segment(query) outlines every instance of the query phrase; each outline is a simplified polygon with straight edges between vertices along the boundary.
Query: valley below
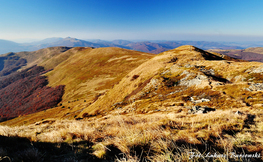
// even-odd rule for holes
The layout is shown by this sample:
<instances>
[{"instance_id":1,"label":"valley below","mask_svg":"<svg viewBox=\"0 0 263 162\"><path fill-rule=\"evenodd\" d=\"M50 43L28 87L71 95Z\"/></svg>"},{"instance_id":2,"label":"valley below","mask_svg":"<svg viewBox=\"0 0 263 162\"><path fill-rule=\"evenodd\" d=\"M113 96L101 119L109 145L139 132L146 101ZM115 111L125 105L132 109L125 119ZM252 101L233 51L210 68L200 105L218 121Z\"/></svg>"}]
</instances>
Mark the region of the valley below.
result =
<instances>
[{"instance_id":1,"label":"valley below","mask_svg":"<svg viewBox=\"0 0 263 162\"><path fill-rule=\"evenodd\" d=\"M114 42L120 47L67 47L61 46L44 48L36 51L26 52L12 52L0 56L0 161L115 161L119 162L148 161L245 161L263 161L263 68L261 48L238 49L234 50L224 49L211 49L206 51L191 45L171 44L169 46L179 46L173 49L166 49L144 52L121 48L121 42ZM134 44L133 48L143 46L143 44Z\"/></svg>"}]
</instances>

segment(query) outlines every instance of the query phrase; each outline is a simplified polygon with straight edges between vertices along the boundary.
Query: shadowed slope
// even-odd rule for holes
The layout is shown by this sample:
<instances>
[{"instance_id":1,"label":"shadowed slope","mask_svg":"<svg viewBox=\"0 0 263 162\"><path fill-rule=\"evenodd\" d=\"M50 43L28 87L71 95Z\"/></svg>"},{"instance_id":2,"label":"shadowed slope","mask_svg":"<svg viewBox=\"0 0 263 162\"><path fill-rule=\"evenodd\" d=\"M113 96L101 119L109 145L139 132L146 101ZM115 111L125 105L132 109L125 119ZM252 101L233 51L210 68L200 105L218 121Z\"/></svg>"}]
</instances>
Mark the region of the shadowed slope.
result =
<instances>
[{"instance_id":1,"label":"shadowed slope","mask_svg":"<svg viewBox=\"0 0 263 162\"><path fill-rule=\"evenodd\" d=\"M45 76L39 76L46 72L43 67L35 66L22 71L14 73L8 76L4 79L0 80L0 121L17 117L20 115L24 115L37 112L56 106L57 103L61 101L61 98L63 94L63 90L64 86L58 86L54 88L47 87L48 82Z\"/></svg>"},{"instance_id":2,"label":"shadowed slope","mask_svg":"<svg viewBox=\"0 0 263 162\"><path fill-rule=\"evenodd\" d=\"M25 67L30 67L37 64L37 65L41 63L44 65L43 62L45 62L50 59L51 59L56 56L58 56L62 53L66 52L67 50L72 49L69 47L48 47L50 48L46 48L35 51L29 52L19 52L14 54L16 55L27 60L27 66ZM45 69L49 69L54 68L54 66L59 64L61 62L56 62L52 63L55 65L51 66L46 66ZM63 61L65 60L60 60Z\"/></svg>"},{"instance_id":3,"label":"shadowed slope","mask_svg":"<svg viewBox=\"0 0 263 162\"><path fill-rule=\"evenodd\" d=\"M26 59L20 58L20 57L15 55L15 54L11 52L12 53L9 53L3 56L0 56L0 77L9 75L10 74L16 71L21 68L21 67L26 65L27 61Z\"/></svg>"},{"instance_id":4,"label":"shadowed slope","mask_svg":"<svg viewBox=\"0 0 263 162\"><path fill-rule=\"evenodd\" d=\"M71 48L65 47L49 47L51 48L41 49L37 51L29 52L23 52L13 53L13 52L5 54L0 56L0 77L5 76L17 71L31 67L35 65L37 65L42 64L39 66L44 66L46 70L54 68L57 65L62 62L69 57L72 53L73 52L68 52L62 55L59 55L70 49Z\"/></svg>"},{"instance_id":5,"label":"shadowed slope","mask_svg":"<svg viewBox=\"0 0 263 162\"><path fill-rule=\"evenodd\" d=\"M59 85L65 85L65 92L62 101L58 107L41 112L18 118L8 121L2 124L12 125L21 124L25 121L29 123L33 123L42 119L49 118L64 118L71 119L78 115L81 111L109 89L110 89L124 77L128 73L139 65L153 57L155 55L141 52L123 49L114 47L93 49L85 47L77 47L55 56L44 62L39 64L47 67L53 65L51 64L57 61L64 60L51 71L46 74L49 82L49 86L55 87Z\"/></svg>"}]
</instances>

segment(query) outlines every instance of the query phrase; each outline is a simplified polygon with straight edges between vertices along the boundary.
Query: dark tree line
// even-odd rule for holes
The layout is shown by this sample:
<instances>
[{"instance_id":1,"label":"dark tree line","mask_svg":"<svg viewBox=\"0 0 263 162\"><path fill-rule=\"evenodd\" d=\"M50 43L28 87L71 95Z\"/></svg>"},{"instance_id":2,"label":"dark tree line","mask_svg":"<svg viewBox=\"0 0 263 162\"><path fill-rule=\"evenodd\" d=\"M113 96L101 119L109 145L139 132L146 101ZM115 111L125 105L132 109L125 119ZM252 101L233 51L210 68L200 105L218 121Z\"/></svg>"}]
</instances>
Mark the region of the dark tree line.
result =
<instances>
[{"instance_id":1,"label":"dark tree line","mask_svg":"<svg viewBox=\"0 0 263 162\"><path fill-rule=\"evenodd\" d=\"M47 78L39 75L46 72L43 67L38 66L34 66L20 72L16 72L5 77L0 80L0 121L10 119L22 115L33 113L47 109L55 106L61 101L64 91L64 86L62 85L58 86L54 88L47 86L48 82Z\"/></svg>"},{"instance_id":2,"label":"dark tree line","mask_svg":"<svg viewBox=\"0 0 263 162\"><path fill-rule=\"evenodd\" d=\"M12 73L21 68L21 67L26 65L27 61L26 59L20 58L20 57L15 55L14 53L11 53L9 54L5 57L0 57L0 77L2 76L6 76Z\"/></svg>"},{"instance_id":3,"label":"dark tree line","mask_svg":"<svg viewBox=\"0 0 263 162\"><path fill-rule=\"evenodd\" d=\"M44 67L38 66L33 66L31 67L26 69L21 71L22 72L14 72L11 74L7 76L4 76L0 77L0 89L4 88L9 85L13 83L18 80L31 76L32 77L39 75L40 75L47 72L48 71L45 71Z\"/></svg>"}]
</instances>

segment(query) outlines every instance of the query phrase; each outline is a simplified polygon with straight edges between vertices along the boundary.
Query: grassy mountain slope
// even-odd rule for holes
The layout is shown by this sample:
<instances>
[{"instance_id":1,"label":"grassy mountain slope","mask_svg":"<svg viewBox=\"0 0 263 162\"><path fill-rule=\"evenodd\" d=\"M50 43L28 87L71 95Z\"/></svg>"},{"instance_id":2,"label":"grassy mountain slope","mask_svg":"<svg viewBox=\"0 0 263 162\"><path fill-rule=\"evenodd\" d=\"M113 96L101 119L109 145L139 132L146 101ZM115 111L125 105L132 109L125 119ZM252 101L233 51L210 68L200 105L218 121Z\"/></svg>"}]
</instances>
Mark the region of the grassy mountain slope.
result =
<instances>
[{"instance_id":1,"label":"grassy mountain slope","mask_svg":"<svg viewBox=\"0 0 263 162\"><path fill-rule=\"evenodd\" d=\"M139 65L147 60L153 56L150 54L117 48L111 47L109 48L100 48L96 49L84 48L81 49L75 54L65 61L59 65L52 71L47 74L50 83L48 84L51 86L56 86L61 84L66 85L65 95L63 96L63 100L66 101L86 98L91 95L92 96L98 93L102 93L106 90L112 88L113 85L119 82L120 79L128 72Z\"/></svg>"},{"instance_id":2,"label":"grassy mountain slope","mask_svg":"<svg viewBox=\"0 0 263 162\"><path fill-rule=\"evenodd\" d=\"M244 52L251 52L261 54L263 54L263 47L252 47L244 49Z\"/></svg>"},{"instance_id":3,"label":"grassy mountain slope","mask_svg":"<svg viewBox=\"0 0 263 162\"><path fill-rule=\"evenodd\" d=\"M30 67L34 65L41 65L45 67L45 69L49 69L53 68L57 65L62 61L63 61L68 58L66 57L63 59L59 59L61 60L60 62L56 62L52 63L53 65L54 66L47 65L46 68L44 62L50 59L54 59L52 58L56 56L57 55L61 55L59 54L63 53L70 49L70 47L48 47L50 48L46 48L35 51L29 52L19 52L14 54L16 55L27 60L27 66L25 67ZM58 56L60 57L62 56Z\"/></svg>"},{"instance_id":4,"label":"grassy mountain slope","mask_svg":"<svg viewBox=\"0 0 263 162\"><path fill-rule=\"evenodd\" d=\"M189 151L199 155L215 154L227 156L209 158L200 156L192 157L193 161L213 160L222 161L263 161L263 157L243 158L233 156L229 153L238 155L245 154L263 154L263 148L262 135L263 129L263 64L259 62L247 62L216 53L207 52L192 46L182 46L154 56L139 52L134 59L134 51L115 48L101 48L97 49L79 48L76 53L54 68L54 70L46 74L52 86L62 84L69 85L61 106L41 112L24 116L2 123L8 125L24 125L17 127L0 126L0 135L19 137L26 137L40 146L37 142L53 142L52 148L59 148L65 152L69 152L67 145L61 146L64 142L71 146L73 151L61 158L72 157L76 161L84 160L105 161L190 161ZM43 156L43 160L55 155L48 151L47 156ZM35 147L39 154L44 154L40 147ZM60 120L75 118L79 120ZM145 60L138 63L139 58ZM43 147L49 145L42 143ZM88 101L92 96L96 97Z\"/></svg>"},{"instance_id":5,"label":"grassy mountain slope","mask_svg":"<svg viewBox=\"0 0 263 162\"><path fill-rule=\"evenodd\" d=\"M122 49L114 47L106 48L100 48L94 49L86 47L75 47L61 54L54 56L47 60L41 59L40 65L46 67L53 67L52 63L57 66L51 71L46 74L49 82L48 86L55 87L59 85L65 85L65 90L61 104L57 107L46 111L22 117L6 122L6 124L23 124L24 121L34 122L41 119L53 117L56 118L72 118L77 115L80 111L86 107L109 89L110 89L123 78L126 74L139 65L153 57L155 55L141 52Z\"/></svg>"},{"instance_id":6,"label":"grassy mountain slope","mask_svg":"<svg viewBox=\"0 0 263 162\"><path fill-rule=\"evenodd\" d=\"M84 110L79 116L83 115L86 116L90 116L102 113L103 111L108 112L116 102L117 103L126 101L141 91L141 90L152 82L156 82L156 78L160 77L160 73L165 71L163 69L169 69L174 64L183 66L184 64L200 62L203 62L211 60L226 60L220 56L215 55L204 51L199 49L192 46L182 46L173 50L167 51L156 56L150 60L144 63L135 69L125 77L123 78L121 82L117 85L105 95L100 98L94 103ZM182 70L179 70L177 75L179 75ZM220 62L216 62L217 65ZM160 82L164 81L157 81ZM229 57L226 58L229 59Z\"/></svg>"},{"instance_id":7,"label":"grassy mountain slope","mask_svg":"<svg viewBox=\"0 0 263 162\"><path fill-rule=\"evenodd\" d=\"M29 51L13 53L13 52L5 54L0 56L0 73L3 73L3 71L9 71L11 72L7 74L9 74L18 70L28 68L35 65L39 65L44 66L46 70L54 68L57 65L68 58L74 51L74 49L72 50L73 52L69 52L64 54L61 53L63 53L70 49L69 47L48 47L50 48L46 48L35 51Z\"/></svg>"}]
</instances>

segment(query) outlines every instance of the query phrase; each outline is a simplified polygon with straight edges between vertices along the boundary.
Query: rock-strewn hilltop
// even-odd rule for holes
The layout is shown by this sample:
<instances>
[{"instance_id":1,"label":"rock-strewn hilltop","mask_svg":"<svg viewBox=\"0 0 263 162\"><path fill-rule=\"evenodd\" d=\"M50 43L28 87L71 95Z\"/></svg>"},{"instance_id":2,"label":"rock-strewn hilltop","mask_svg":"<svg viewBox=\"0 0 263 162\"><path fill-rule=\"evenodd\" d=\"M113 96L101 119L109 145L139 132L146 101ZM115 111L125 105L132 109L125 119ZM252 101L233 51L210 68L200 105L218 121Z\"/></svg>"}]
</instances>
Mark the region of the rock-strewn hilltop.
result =
<instances>
[{"instance_id":1,"label":"rock-strewn hilltop","mask_svg":"<svg viewBox=\"0 0 263 162\"><path fill-rule=\"evenodd\" d=\"M199 105L220 109L225 109L229 107L240 107L253 104L245 100L251 93L245 88L251 87L248 82L260 82L261 72L261 63L247 62L229 57L221 54L207 52L193 46L186 45L176 48L176 49L164 52L144 63L132 71L110 90L88 107L84 109L82 113L77 117L87 117L100 114L105 114L117 108L120 113L121 109L124 112L136 103L136 108L132 108L133 111L138 113L147 112L153 112L160 109L167 109L167 106L158 106L170 102L181 103L183 107ZM233 94L233 87L240 87ZM248 91L243 96L239 96L243 91ZM237 95L238 98L233 99L233 95ZM193 97L193 101L189 99ZM253 77L255 75L258 77Z\"/></svg>"}]
</instances>

